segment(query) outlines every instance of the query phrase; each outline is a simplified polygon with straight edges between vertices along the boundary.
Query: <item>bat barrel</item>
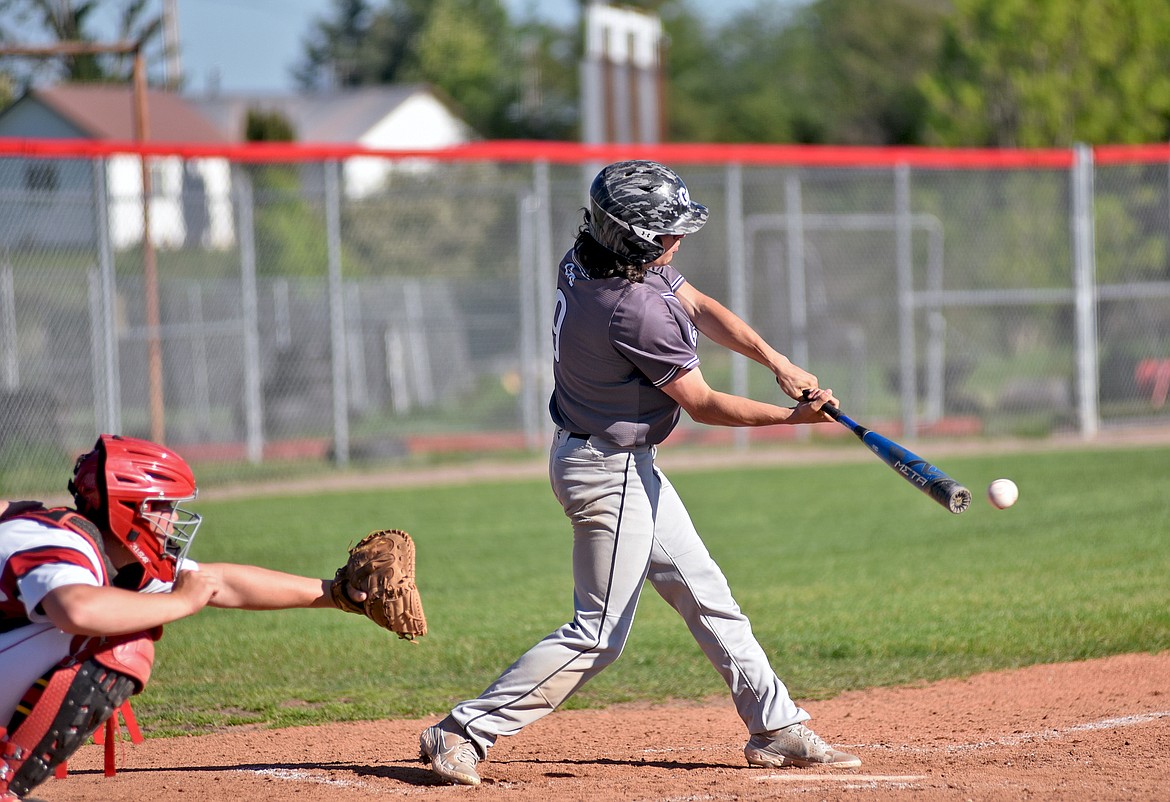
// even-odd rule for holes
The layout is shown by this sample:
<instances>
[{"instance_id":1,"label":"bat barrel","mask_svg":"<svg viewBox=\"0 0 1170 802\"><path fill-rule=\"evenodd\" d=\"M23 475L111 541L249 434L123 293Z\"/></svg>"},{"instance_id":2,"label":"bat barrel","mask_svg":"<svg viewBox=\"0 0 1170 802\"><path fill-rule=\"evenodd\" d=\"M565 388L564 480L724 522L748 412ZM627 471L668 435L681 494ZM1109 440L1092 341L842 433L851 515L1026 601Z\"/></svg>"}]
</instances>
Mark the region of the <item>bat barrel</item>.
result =
<instances>
[{"instance_id":1,"label":"bat barrel","mask_svg":"<svg viewBox=\"0 0 1170 802\"><path fill-rule=\"evenodd\" d=\"M914 486L928 495L953 514L961 514L971 506L971 492L941 470L899 444L859 424L841 412L834 404L824 404L821 409L832 418L850 430L862 440L877 457Z\"/></svg>"}]
</instances>

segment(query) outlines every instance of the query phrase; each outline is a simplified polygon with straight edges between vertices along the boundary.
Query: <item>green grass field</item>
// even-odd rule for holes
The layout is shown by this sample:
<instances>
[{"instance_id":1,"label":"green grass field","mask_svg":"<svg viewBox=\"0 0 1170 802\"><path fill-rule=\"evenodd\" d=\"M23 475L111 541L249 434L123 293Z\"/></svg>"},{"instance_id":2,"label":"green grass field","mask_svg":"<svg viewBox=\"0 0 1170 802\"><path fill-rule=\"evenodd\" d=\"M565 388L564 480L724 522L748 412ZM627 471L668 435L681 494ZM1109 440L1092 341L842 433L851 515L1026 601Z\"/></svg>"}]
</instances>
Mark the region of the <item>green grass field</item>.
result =
<instances>
[{"instance_id":1,"label":"green grass field","mask_svg":"<svg viewBox=\"0 0 1170 802\"><path fill-rule=\"evenodd\" d=\"M779 673L796 699L827 698L845 690L963 676L986 670L1170 648L1170 450L1153 448L966 457L939 461L977 495L970 511L951 516L873 459L846 465L674 472L671 476ZM143 727L155 735L195 732L236 724L283 726L442 713L455 701L477 694L522 651L571 617L570 530L546 483L540 480L198 503L206 520L191 555L197 560L247 562L314 576L331 576L350 543L371 529L392 526L409 530L418 542L419 583L432 633L415 646L385 633L360 617L329 610L250 612L211 609L167 627L150 687L134 703ZM700 699L727 691L678 618L648 587L624 656L567 703L571 708L634 700ZM996 511L982 497L987 483L1000 476L1012 477L1022 489L1017 506Z\"/></svg>"}]
</instances>

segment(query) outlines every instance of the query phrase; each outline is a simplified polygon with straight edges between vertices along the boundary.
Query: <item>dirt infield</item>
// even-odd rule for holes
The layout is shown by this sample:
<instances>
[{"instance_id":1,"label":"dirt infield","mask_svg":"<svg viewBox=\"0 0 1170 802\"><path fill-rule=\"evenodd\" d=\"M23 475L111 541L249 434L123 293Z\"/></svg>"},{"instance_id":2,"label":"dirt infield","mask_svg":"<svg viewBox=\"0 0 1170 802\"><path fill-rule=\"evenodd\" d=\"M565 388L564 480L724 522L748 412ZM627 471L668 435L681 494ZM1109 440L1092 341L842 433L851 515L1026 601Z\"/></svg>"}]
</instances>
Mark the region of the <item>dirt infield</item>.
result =
<instances>
[{"instance_id":1,"label":"dirt infield","mask_svg":"<svg viewBox=\"0 0 1170 802\"><path fill-rule=\"evenodd\" d=\"M816 730L830 742L861 755L864 765L854 770L748 768L741 753L746 735L727 698L701 704L620 706L601 711L559 711L498 744L480 768L485 782L477 788L440 785L416 758L418 731L438 719L369 722L276 730L233 730L207 736L120 743L118 776L103 777L101 746L87 745L74 757L66 780L50 779L33 794L47 802L90 800L138 802L158 798L235 802L242 800L360 800L402 797L516 802L561 800L756 800L780 798L850 800L1077 800L1170 800L1170 653L1128 655L1086 662L1038 666L927 685L853 692L808 706Z\"/></svg>"}]
</instances>

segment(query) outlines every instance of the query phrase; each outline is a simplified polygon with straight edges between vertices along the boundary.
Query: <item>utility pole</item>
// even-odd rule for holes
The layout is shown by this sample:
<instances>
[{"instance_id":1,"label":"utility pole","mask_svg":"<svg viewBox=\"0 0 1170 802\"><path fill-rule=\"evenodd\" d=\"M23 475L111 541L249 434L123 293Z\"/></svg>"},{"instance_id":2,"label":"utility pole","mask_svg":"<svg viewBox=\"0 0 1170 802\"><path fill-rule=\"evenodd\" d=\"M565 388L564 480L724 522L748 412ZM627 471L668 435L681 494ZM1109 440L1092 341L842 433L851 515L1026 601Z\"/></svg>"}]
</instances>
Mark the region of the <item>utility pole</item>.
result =
<instances>
[{"instance_id":1,"label":"utility pole","mask_svg":"<svg viewBox=\"0 0 1170 802\"><path fill-rule=\"evenodd\" d=\"M171 92L178 92L182 87L183 80L181 62L178 11L178 0L164 0L162 12L164 63L165 68L164 87Z\"/></svg>"},{"instance_id":2,"label":"utility pole","mask_svg":"<svg viewBox=\"0 0 1170 802\"><path fill-rule=\"evenodd\" d=\"M146 321L148 348L150 429L153 442L163 443L165 438L165 413L160 325L160 306L156 254L152 240L150 204L153 191L149 165L145 156L139 153L142 190L142 241ZM98 54L131 54L133 59L132 103L133 135L135 143L142 144L149 139L149 121L146 95L147 89L144 48L147 40L155 31L160 22L156 21L145 30L137 40L106 43L71 41L42 46L0 46L0 55L49 58L67 55Z\"/></svg>"}]
</instances>

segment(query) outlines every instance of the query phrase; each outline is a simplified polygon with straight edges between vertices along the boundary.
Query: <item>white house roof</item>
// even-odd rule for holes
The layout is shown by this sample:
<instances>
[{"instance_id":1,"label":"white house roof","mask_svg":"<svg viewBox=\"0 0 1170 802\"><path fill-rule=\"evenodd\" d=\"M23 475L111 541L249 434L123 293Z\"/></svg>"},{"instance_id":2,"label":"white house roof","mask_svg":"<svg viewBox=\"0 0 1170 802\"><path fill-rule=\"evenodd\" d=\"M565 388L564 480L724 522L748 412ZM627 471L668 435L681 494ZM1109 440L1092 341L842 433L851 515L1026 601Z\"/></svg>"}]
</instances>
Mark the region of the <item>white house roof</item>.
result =
<instances>
[{"instance_id":1,"label":"white house roof","mask_svg":"<svg viewBox=\"0 0 1170 802\"><path fill-rule=\"evenodd\" d=\"M450 124L465 131L465 139L471 139L471 132L426 83L364 87L327 92L282 95L278 94L237 95L233 94L191 99L192 103L232 141L243 141L248 110L279 113L292 124L297 142L360 143L385 120L410 101L422 98L429 100L450 118Z\"/></svg>"}]
</instances>

